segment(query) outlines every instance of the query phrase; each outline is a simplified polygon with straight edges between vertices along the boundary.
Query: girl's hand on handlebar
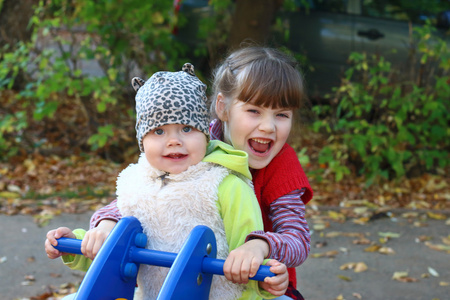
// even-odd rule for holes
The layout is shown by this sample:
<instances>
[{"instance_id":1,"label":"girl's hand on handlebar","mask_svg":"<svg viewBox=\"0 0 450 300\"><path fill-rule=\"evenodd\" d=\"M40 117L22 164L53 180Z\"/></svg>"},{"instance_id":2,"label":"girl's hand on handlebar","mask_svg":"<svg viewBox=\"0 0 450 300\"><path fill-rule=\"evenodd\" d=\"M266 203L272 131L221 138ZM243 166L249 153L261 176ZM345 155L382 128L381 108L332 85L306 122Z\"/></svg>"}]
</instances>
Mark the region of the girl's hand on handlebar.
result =
<instances>
[{"instance_id":1,"label":"girl's hand on handlebar","mask_svg":"<svg viewBox=\"0 0 450 300\"><path fill-rule=\"evenodd\" d=\"M53 247L58 245L57 239L62 238L60 237L72 238L76 238L75 236L69 228L65 227L59 227L59 228L52 230L49 231L46 236L47 238L45 242L45 250L47 254L47 255L50 259L54 259L66 254L68 253L65 253L61 252Z\"/></svg>"},{"instance_id":2,"label":"girl's hand on handlebar","mask_svg":"<svg viewBox=\"0 0 450 300\"><path fill-rule=\"evenodd\" d=\"M248 241L239 247L231 251L224 264L223 269L225 277L234 283L247 284L249 280L249 277L255 276L264 259L268 255L269 249L269 245L264 239L254 239L249 241Z\"/></svg>"},{"instance_id":3,"label":"girl's hand on handlebar","mask_svg":"<svg viewBox=\"0 0 450 300\"><path fill-rule=\"evenodd\" d=\"M272 259L265 264L270 267L270 271L277 275L272 277L266 277L263 282L259 282L260 287L267 291L276 296L280 296L284 295L287 289L289 282L289 276L286 265L276 260Z\"/></svg>"}]
</instances>

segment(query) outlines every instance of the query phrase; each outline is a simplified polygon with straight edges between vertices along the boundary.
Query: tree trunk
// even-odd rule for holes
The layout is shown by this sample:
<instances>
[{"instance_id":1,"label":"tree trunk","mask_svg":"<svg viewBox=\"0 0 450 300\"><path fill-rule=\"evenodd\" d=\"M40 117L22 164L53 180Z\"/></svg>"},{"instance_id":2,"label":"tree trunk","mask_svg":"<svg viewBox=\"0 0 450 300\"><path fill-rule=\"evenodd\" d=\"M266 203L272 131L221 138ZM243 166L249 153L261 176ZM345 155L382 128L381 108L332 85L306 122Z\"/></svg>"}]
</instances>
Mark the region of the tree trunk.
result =
<instances>
[{"instance_id":1,"label":"tree trunk","mask_svg":"<svg viewBox=\"0 0 450 300\"><path fill-rule=\"evenodd\" d=\"M33 5L35 5L37 1L29 0L3 0L3 4L0 13L0 48L7 44L12 46L20 41L29 41L32 33L32 28L27 27L34 12Z\"/></svg>"},{"instance_id":2,"label":"tree trunk","mask_svg":"<svg viewBox=\"0 0 450 300\"><path fill-rule=\"evenodd\" d=\"M33 29L29 26L29 22L34 13L33 5L35 5L37 1L29 0L3 0L3 4L0 11L0 60L3 60L3 47L9 43L10 48L6 51L11 51L11 48L20 41L26 42L30 40ZM20 90L24 88L26 84L26 77L22 71L19 71L14 80L12 90Z\"/></svg>"},{"instance_id":3,"label":"tree trunk","mask_svg":"<svg viewBox=\"0 0 450 300\"><path fill-rule=\"evenodd\" d=\"M265 45L270 35L270 29L277 11L282 3L282 0L236 0L235 12L232 21L232 25L229 38L229 45L230 49L236 49L240 47L243 41L244 42L256 43L258 45Z\"/></svg>"}]
</instances>

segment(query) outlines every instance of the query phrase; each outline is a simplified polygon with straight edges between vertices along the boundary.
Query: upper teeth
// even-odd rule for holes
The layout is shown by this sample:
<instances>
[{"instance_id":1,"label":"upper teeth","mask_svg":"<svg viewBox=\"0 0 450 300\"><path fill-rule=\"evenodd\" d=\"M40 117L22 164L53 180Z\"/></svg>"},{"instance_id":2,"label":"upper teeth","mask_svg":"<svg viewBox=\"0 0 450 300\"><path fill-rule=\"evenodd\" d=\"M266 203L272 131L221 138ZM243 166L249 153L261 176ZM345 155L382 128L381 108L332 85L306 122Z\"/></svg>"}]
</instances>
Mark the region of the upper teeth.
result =
<instances>
[{"instance_id":1,"label":"upper teeth","mask_svg":"<svg viewBox=\"0 0 450 300\"><path fill-rule=\"evenodd\" d=\"M264 144L270 143L270 140L261 139L257 138L255 138L251 139L259 143Z\"/></svg>"}]
</instances>

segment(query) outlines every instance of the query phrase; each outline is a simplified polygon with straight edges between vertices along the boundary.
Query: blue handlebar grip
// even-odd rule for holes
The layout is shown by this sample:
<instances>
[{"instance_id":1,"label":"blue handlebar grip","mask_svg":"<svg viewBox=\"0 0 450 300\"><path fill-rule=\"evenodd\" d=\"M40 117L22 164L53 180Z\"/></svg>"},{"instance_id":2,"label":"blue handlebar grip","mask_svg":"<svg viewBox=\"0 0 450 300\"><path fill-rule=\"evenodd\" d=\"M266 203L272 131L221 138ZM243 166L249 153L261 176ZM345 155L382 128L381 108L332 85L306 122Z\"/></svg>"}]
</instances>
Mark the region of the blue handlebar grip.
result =
<instances>
[{"instance_id":1,"label":"blue handlebar grip","mask_svg":"<svg viewBox=\"0 0 450 300\"><path fill-rule=\"evenodd\" d=\"M68 238L59 238L61 239L57 239L58 243L58 245L53 247L60 251L63 252L82 255L81 248L81 240Z\"/></svg>"},{"instance_id":2,"label":"blue handlebar grip","mask_svg":"<svg viewBox=\"0 0 450 300\"><path fill-rule=\"evenodd\" d=\"M203 258L202 271L205 273L207 273L219 275L224 275L223 268L224 262L226 261L219 259L215 259L207 257ZM265 276L266 277L272 277L276 275L270 271L270 267L262 265L257 272L255 276L250 278L252 280L260 281L264 281Z\"/></svg>"}]
</instances>

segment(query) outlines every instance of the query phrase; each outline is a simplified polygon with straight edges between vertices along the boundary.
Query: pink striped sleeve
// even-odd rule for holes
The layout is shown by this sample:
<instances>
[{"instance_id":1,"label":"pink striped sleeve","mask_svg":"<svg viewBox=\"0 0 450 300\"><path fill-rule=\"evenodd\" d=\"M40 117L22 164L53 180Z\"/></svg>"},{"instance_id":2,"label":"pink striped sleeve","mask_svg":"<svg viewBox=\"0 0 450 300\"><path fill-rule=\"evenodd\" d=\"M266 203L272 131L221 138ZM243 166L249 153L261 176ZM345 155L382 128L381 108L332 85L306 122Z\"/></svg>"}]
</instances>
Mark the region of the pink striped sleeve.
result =
<instances>
[{"instance_id":1,"label":"pink striped sleeve","mask_svg":"<svg viewBox=\"0 0 450 300\"><path fill-rule=\"evenodd\" d=\"M305 189L300 190L296 190L281 197L274 201L270 206L270 210L269 217L273 223L273 228L274 232L269 232L257 231L253 232L247 236L247 240L258 238L265 239L268 243L270 248L269 257L284 263L288 267L296 267L300 265L306 260L310 250L310 234L308 225L305 216L305 205L301 199Z\"/></svg>"},{"instance_id":2,"label":"pink striped sleeve","mask_svg":"<svg viewBox=\"0 0 450 300\"><path fill-rule=\"evenodd\" d=\"M99 223L103 220L112 220L118 222L122 217L122 216L116 204L117 203L117 199L115 199L109 204L102 208L101 208L95 212L91 218L90 223L90 229L97 227Z\"/></svg>"}]
</instances>

